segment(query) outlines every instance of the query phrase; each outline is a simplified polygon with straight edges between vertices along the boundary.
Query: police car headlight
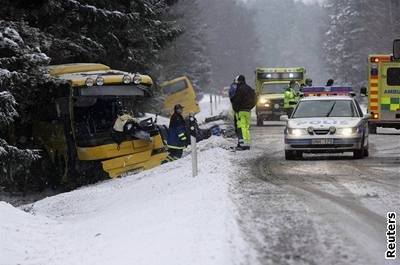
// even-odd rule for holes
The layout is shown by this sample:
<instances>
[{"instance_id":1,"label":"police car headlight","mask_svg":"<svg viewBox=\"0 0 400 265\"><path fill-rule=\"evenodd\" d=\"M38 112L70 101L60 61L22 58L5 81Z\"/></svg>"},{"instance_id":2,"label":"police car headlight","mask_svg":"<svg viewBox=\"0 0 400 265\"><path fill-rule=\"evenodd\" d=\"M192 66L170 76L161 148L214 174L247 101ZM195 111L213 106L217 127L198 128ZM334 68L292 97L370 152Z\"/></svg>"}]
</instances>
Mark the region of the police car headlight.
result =
<instances>
[{"instance_id":1,"label":"police car headlight","mask_svg":"<svg viewBox=\"0 0 400 265\"><path fill-rule=\"evenodd\" d=\"M355 134L358 133L358 129L356 128L339 128L341 129L337 129L337 134L339 135L346 136L350 136Z\"/></svg>"},{"instance_id":2,"label":"police car headlight","mask_svg":"<svg viewBox=\"0 0 400 265\"><path fill-rule=\"evenodd\" d=\"M302 129L288 128L288 134L294 136L300 136L309 134L307 132L307 130L303 129Z\"/></svg>"}]
</instances>

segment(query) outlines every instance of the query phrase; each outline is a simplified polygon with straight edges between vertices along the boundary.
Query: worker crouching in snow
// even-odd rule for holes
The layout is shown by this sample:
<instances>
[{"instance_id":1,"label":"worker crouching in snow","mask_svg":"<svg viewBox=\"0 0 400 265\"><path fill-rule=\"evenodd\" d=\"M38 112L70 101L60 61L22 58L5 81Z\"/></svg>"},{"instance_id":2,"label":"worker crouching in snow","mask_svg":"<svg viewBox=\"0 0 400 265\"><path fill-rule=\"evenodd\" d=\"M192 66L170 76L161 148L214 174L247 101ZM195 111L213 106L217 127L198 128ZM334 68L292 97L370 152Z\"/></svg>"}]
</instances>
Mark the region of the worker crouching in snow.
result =
<instances>
[{"instance_id":1,"label":"worker crouching in snow","mask_svg":"<svg viewBox=\"0 0 400 265\"><path fill-rule=\"evenodd\" d=\"M245 78L243 75L239 75L236 79L237 86L233 96L231 97L231 101L233 109L235 113L236 119L238 142L237 150L250 150L250 143L251 139L250 132L251 110L255 107L256 103L256 96L255 92L251 87L246 84Z\"/></svg>"},{"instance_id":2,"label":"worker crouching in snow","mask_svg":"<svg viewBox=\"0 0 400 265\"><path fill-rule=\"evenodd\" d=\"M183 151L188 144L188 139L186 133L186 124L184 119L182 115L183 109L183 105L177 104L174 108L174 112L171 117L168 131L168 135L167 139L169 155L165 162L170 162L178 159L182 157Z\"/></svg>"}]
</instances>

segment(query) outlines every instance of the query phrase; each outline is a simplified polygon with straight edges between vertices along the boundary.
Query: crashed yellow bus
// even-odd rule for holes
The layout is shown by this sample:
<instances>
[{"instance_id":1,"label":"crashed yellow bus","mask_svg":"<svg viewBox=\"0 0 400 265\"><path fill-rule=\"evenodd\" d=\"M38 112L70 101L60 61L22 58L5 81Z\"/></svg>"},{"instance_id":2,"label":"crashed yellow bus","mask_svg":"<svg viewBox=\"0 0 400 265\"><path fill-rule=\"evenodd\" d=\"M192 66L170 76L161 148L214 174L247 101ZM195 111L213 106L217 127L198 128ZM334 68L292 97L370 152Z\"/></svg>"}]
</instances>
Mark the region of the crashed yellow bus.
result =
<instances>
[{"instance_id":1,"label":"crashed yellow bus","mask_svg":"<svg viewBox=\"0 0 400 265\"><path fill-rule=\"evenodd\" d=\"M196 114L200 112L200 109L196 98L196 94L191 82L186 76L184 76L168 81L161 84L161 88L166 97L164 104L164 113L169 116L173 113L174 107L176 104L180 104L184 106L184 109L182 114L185 118L191 114Z\"/></svg>"},{"instance_id":2,"label":"crashed yellow bus","mask_svg":"<svg viewBox=\"0 0 400 265\"><path fill-rule=\"evenodd\" d=\"M76 184L80 185L90 183L100 179L117 177L127 172L144 170L160 165L167 155L162 138L157 127L151 119L139 120L140 128L149 136L147 140L137 138L133 133L121 134L116 137L113 132L113 127L121 107L133 115L140 113L140 104L153 88L153 82L150 76L114 70L103 64L66 64L66 65L49 66L50 75L66 83L64 91L59 91L54 105L47 107L54 110L52 117L43 117L34 124L34 138L41 144L54 170L53 174L62 177L57 181L71 185Z\"/></svg>"}]
</instances>

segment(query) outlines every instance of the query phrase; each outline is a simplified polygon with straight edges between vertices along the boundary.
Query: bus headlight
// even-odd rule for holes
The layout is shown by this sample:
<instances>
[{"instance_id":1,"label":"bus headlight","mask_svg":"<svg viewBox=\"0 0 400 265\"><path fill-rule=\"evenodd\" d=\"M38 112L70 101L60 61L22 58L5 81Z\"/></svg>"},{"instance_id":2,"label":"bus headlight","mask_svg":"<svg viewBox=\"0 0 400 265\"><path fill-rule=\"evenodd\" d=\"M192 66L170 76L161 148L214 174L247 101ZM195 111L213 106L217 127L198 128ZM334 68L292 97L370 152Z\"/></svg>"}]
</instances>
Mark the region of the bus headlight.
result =
<instances>
[{"instance_id":1,"label":"bus headlight","mask_svg":"<svg viewBox=\"0 0 400 265\"><path fill-rule=\"evenodd\" d=\"M88 87L92 87L94 84L94 80L91 78L87 78L85 82L85 85Z\"/></svg>"},{"instance_id":2,"label":"bus headlight","mask_svg":"<svg viewBox=\"0 0 400 265\"><path fill-rule=\"evenodd\" d=\"M100 77L97 77L96 80L96 85L100 86L104 85L104 78Z\"/></svg>"},{"instance_id":3,"label":"bus headlight","mask_svg":"<svg viewBox=\"0 0 400 265\"><path fill-rule=\"evenodd\" d=\"M292 128L288 128L288 134L294 136L300 136L309 134L307 132L307 130L303 129Z\"/></svg>"},{"instance_id":4,"label":"bus headlight","mask_svg":"<svg viewBox=\"0 0 400 265\"><path fill-rule=\"evenodd\" d=\"M270 101L268 99L262 98L260 99L259 100L259 104L267 104L268 103L269 105Z\"/></svg>"},{"instance_id":5,"label":"bus headlight","mask_svg":"<svg viewBox=\"0 0 400 265\"><path fill-rule=\"evenodd\" d=\"M130 84L132 80L130 76L128 75L124 75L122 80L124 84Z\"/></svg>"},{"instance_id":6,"label":"bus headlight","mask_svg":"<svg viewBox=\"0 0 400 265\"><path fill-rule=\"evenodd\" d=\"M142 78L141 75L137 74L135 74L133 80L134 83L136 84L140 84L142 82Z\"/></svg>"}]
</instances>

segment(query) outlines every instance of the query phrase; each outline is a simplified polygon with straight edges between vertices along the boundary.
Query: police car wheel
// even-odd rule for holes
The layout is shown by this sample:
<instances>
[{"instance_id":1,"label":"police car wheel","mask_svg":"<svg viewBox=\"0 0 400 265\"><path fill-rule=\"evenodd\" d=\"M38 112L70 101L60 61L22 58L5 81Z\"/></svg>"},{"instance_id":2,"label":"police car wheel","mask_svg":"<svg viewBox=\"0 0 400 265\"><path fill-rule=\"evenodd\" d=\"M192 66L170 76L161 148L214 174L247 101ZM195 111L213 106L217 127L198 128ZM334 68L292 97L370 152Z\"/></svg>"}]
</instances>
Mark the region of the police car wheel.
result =
<instances>
[{"instance_id":1,"label":"police car wheel","mask_svg":"<svg viewBox=\"0 0 400 265\"><path fill-rule=\"evenodd\" d=\"M285 150L285 159L288 160L294 160L296 159L296 155L295 151Z\"/></svg>"},{"instance_id":2,"label":"police car wheel","mask_svg":"<svg viewBox=\"0 0 400 265\"><path fill-rule=\"evenodd\" d=\"M257 126L263 126L263 121L265 120L261 119L263 118L257 117Z\"/></svg>"},{"instance_id":3,"label":"police car wheel","mask_svg":"<svg viewBox=\"0 0 400 265\"><path fill-rule=\"evenodd\" d=\"M368 146L364 148L364 157L369 157L369 146L367 145Z\"/></svg>"},{"instance_id":4,"label":"police car wheel","mask_svg":"<svg viewBox=\"0 0 400 265\"><path fill-rule=\"evenodd\" d=\"M365 155L365 151L367 150L364 145L364 141L365 141L364 137L363 137L361 145L361 148L357 150L356 149L353 153L353 157L356 159L362 159Z\"/></svg>"},{"instance_id":5,"label":"police car wheel","mask_svg":"<svg viewBox=\"0 0 400 265\"><path fill-rule=\"evenodd\" d=\"M353 157L356 159L362 159L364 156L364 149L362 148L353 152Z\"/></svg>"},{"instance_id":6,"label":"police car wheel","mask_svg":"<svg viewBox=\"0 0 400 265\"><path fill-rule=\"evenodd\" d=\"M372 134L377 134L377 126L375 125L369 124L368 127L369 133Z\"/></svg>"}]
</instances>

